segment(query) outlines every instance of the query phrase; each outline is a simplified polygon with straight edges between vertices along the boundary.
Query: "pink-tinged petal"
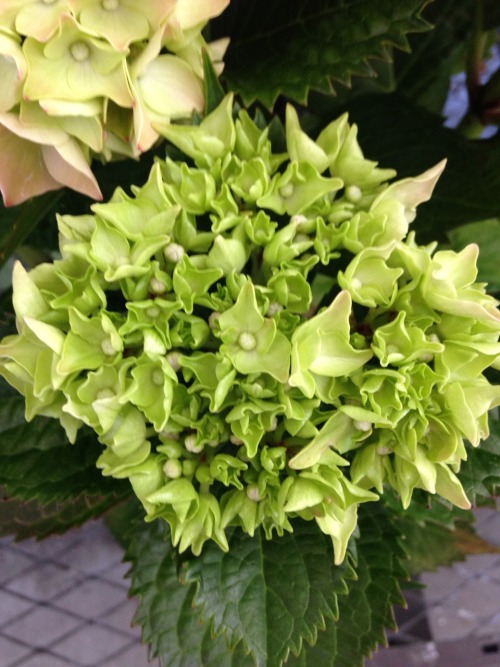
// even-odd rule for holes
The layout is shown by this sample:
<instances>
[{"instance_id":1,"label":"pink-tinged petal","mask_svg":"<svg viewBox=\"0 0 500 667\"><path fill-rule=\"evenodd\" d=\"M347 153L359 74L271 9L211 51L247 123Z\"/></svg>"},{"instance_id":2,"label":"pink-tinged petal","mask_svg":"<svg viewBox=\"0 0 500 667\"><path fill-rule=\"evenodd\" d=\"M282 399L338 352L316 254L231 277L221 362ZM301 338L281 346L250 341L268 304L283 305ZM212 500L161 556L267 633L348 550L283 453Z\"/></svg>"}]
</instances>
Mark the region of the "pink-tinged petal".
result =
<instances>
[{"instance_id":1,"label":"pink-tinged petal","mask_svg":"<svg viewBox=\"0 0 500 667\"><path fill-rule=\"evenodd\" d=\"M105 100L104 111L104 142L103 153L106 160L112 159L113 154L137 158L140 154L135 145L134 136L134 121L133 114L131 110L120 107L109 100Z\"/></svg>"},{"instance_id":2,"label":"pink-tinged petal","mask_svg":"<svg viewBox=\"0 0 500 667\"><path fill-rule=\"evenodd\" d=\"M127 73L126 54L117 52L110 44L96 38L88 32L81 29L73 18L64 15L61 19L59 33L44 45L32 38L27 38L22 45L28 62L28 73L24 89L24 97L29 100L59 99L71 102L87 101L100 97L108 97L121 106L131 107L133 102L128 82Z\"/></svg>"},{"instance_id":3,"label":"pink-tinged petal","mask_svg":"<svg viewBox=\"0 0 500 667\"><path fill-rule=\"evenodd\" d=\"M176 56L168 55L162 55L152 61L138 79L136 86L148 109L158 116L157 122L163 125L165 120L187 117L195 110L202 111L204 107L204 95L202 83L187 63Z\"/></svg>"},{"instance_id":4,"label":"pink-tinged petal","mask_svg":"<svg viewBox=\"0 0 500 667\"><path fill-rule=\"evenodd\" d=\"M188 29L221 14L228 5L230 0L205 0L201 2L198 0L178 0L174 14L175 19L178 21L179 25L182 29Z\"/></svg>"},{"instance_id":5,"label":"pink-tinged petal","mask_svg":"<svg viewBox=\"0 0 500 667\"><path fill-rule=\"evenodd\" d=\"M150 115L145 104L142 99L141 95L133 89L136 101L133 109L134 131L135 144L139 152L144 152L150 149L159 137L159 133L152 126Z\"/></svg>"},{"instance_id":6,"label":"pink-tinged petal","mask_svg":"<svg viewBox=\"0 0 500 667\"><path fill-rule=\"evenodd\" d=\"M73 136L96 152L100 152L103 147L103 128L98 114L93 116L83 115L70 115L66 116L58 115L54 117L48 115L42 107L36 103L28 103L21 103L19 118L23 127L51 127L59 130L63 130L63 134L60 133L58 141L46 141L40 142L37 137L26 137L31 139L38 143L57 144L66 141L67 135ZM62 104L66 108L70 108L70 104ZM18 129L16 134L21 134L23 130ZM97 107L103 108L102 104Z\"/></svg>"},{"instance_id":7,"label":"pink-tinged petal","mask_svg":"<svg viewBox=\"0 0 500 667\"><path fill-rule=\"evenodd\" d=\"M150 30L149 22L141 10L126 7L124 3L117 0L116 3L93 2L86 5L82 10L78 18L81 25L105 38L119 51L125 51L131 42L140 41L148 37Z\"/></svg>"},{"instance_id":8,"label":"pink-tinged petal","mask_svg":"<svg viewBox=\"0 0 500 667\"><path fill-rule=\"evenodd\" d=\"M58 30L60 17L64 14L69 12L69 6L67 0L58 0L55 2L24 2L22 7L18 11L15 21L16 31L23 35L31 36L42 42L46 41Z\"/></svg>"},{"instance_id":9,"label":"pink-tinged petal","mask_svg":"<svg viewBox=\"0 0 500 667\"><path fill-rule=\"evenodd\" d=\"M51 116L67 116L92 117L101 115L103 111L103 101L100 99L94 99L86 101L76 101L70 102L65 100L55 99L45 99L39 103L40 107Z\"/></svg>"},{"instance_id":10,"label":"pink-tinged petal","mask_svg":"<svg viewBox=\"0 0 500 667\"><path fill-rule=\"evenodd\" d=\"M2 26L2 30L6 29L15 33L15 23L16 17L19 12L26 4L26 0L10 0L7 2L4 1L0 2L0 25Z\"/></svg>"},{"instance_id":11,"label":"pink-tinged petal","mask_svg":"<svg viewBox=\"0 0 500 667\"><path fill-rule=\"evenodd\" d=\"M60 125L68 134L76 138L83 144L87 146L95 152L99 153L103 150L104 138L103 128L98 117L89 118L69 117L60 118Z\"/></svg>"},{"instance_id":12,"label":"pink-tinged petal","mask_svg":"<svg viewBox=\"0 0 500 667\"><path fill-rule=\"evenodd\" d=\"M14 206L30 198L48 191L59 189L62 185L54 179L47 170L43 157L43 147L17 136L0 124L0 153L2 157L0 161L0 186L5 206Z\"/></svg>"},{"instance_id":13,"label":"pink-tinged petal","mask_svg":"<svg viewBox=\"0 0 500 667\"><path fill-rule=\"evenodd\" d=\"M222 72L224 67L223 59L228 47L230 42L230 38L221 38L211 42L206 45L206 48L216 72L219 76Z\"/></svg>"},{"instance_id":14,"label":"pink-tinged petal","mask_svg":"<svg viewBox=\"0 0 500 667\"><path fill-rule=\"evenodd\" d=\"M148 34L155 32L169 15L174 11L177 0L149 0L139 3L135 0L107 0L107 6L103 8L104 0L68 0L69 5L81 24L104 35L113 43L113 39L105 32L105 28L101 25L96 28L95 17L98 10L101 15L104 11L110 15L106 21L115 20L118 24L123 22L123 17L132 13L139 13L148 23ZM129 31L134 32L138 29L134 26L128 26ZM118 15L113 19L112 14ZM130 41L136 41L135 37Z\"/></svg>"},{"instance_id":15,"label":"pink-tinged petal","mask_svg":"<svg viewBox=\"0 0 500 667\"><path fill-rule=\"evenodd\" d=\"M0 112L7 111L20 102L22 95L22 86L23 80L26 74L27 64L24 55L20 46L15 39L0 34Z\"/></svg>"},{"instance_id":16,"label":"pink-tinged petal","mask_svg":"<svg viewBox=\"0 0 500 667\"><path fill-rule=\"evenodd\" d=\"M61 184L77 191L81 192L94 199L102 200L102 193L81 149L76 140L70 138L62 145L54 146L43 146L43 156L48 172Z\"/></svg>"},{"instance_id":17,"label":"pink-tinged petal","mask_svg":"<svg viewBox=\"0 0 500 667\"><path fill-rule=\"evenodd\" d=\"M150 40L146 47L130 66L130 78L135 102L133 110L135 140L138 150L143 151L148 150L158 138L157 124L163 123L168 124L171 118L186 117L190 115L194 108L203 109L204 97L201 83L188 65L176 56L159 56L162 45L163 30L159 30ZM186 91L190 87L192 99L186 102Z\"/></svg>"},{"instance_id":18,"label":"pink-tinged petal","mask_svg":"<svg viewBox=\"0 0 500 667\"><path fill-rule=\"evenodd\" d=\"M84 193L95 199L102 199L98 185L91 171L84 154L77 141L57 127L44 126L40 124L24 125L14 114L0 114L0 153L2 157L0 165L0 188L6 206L16 205L31 197L67 186Z\"/></svg>"},{"instance_id":19,"label":"pink-tinged petal","mask_svg":"<svg viewBox=\"0 0 500 667\"><path fill-rule=\"evenodd\" d=\"M63 143L66 139L67 135L59 126L55 120L49 117L35 104L28 103L22 105L21 114L22 118L15 114L11 113L0 114L0 123L13 133L23 138L38 144L51 144L51 145Z\"/></svg>"}]
</instances>

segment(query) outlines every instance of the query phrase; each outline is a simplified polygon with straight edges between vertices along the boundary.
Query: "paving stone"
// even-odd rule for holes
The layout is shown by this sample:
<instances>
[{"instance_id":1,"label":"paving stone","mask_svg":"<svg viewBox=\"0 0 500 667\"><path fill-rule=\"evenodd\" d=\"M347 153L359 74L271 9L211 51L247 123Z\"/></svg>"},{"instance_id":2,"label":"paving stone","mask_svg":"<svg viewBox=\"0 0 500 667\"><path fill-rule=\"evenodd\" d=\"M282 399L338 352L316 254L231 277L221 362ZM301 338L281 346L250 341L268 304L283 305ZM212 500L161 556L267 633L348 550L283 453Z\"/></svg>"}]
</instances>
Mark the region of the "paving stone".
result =
<instances>
[{"instance_id":1,"label":"paving stone","mask_svg":"<svg viewBox=\"0 0 500 667\"><path fill-rule=\"evenodd\" d=\"M95 667L106 660L113 655L118 653L130 643L130 638L122 634L94 624L88 624L78 629L75 633L52 646L52 651L64 658L74 663L91 667Z\"/></svg>"},{"instance_id":2,"label":"paving stone","mask_svg":"<svg viewBox=\"0 0 500 667\"><path fill-rule=\"evenodd\" d=\"M132 626L132 621L137 610L137 599L127 599L117 608L102 616L102 620L105 624L113 627L117 629L128 633L139 638L141 635L141 631L140 627L136 625Z\"/></svg>"},{"instance_id":3,"label":"paving stone","mask_svg":"<svg viewBox=\"0 0 500 667\"><path fill-rule=\"evenodd\" d=\"M3 634L25 643L33 647L47 647L73 630L81 623L81 621L61 611L55 610L48 607L38 606L19 619L10 624L5 626L2 630Z\"/></svg>"},{"instance_id":4,"label":"paving stone","mask_svg":"<svg viewBox=\"0 0 500 667\"><path fill-rule=\"evenodd\" d=\"M78 530L72 529L62 535L55 535L43 540L39 541L33 538L14 543L13 546L16 550L26 554L34 556L38 559L47 557L52 560L61 552L72 546L78 539Z\"/></svg>"},{"instance_id":5,"label":"paving stone","mask_svg":"<svg viewBox=\"0 0 500 667\"><path fill-rule=\"evenodd\" d=\"M423 593L425 599L428 605L442 600L454 592L467 581L467 577L464 577L456 567L443 567L434 572L421 574L419 579L425 586Z\"/></svg>"},{"instance_id":6,"label":"paving stone","mask_svg":"<svg viewBox=\"0 0 500 667\"><path fill-rule=\"evenodd\" d=\"M87 531L84 543L80 540L66 551L57 557L57 561L81 572L88 574L97 574L105 570L109 570L111 566L120 564L123 557L123 550L109 533L106 529L105 531Z\"/></svg>"},{"instance_id":7,"label":"paving stone","mask_svg":"<svg viewBox=\"0 0 500 667\"><path fill-rule=\"evenodd\" d=\"M445 607L438 605L429 609L428 613L430 625L434 641L438 642L464 638L472 633L477 628L477 619L474 614L464 612L463 610L454 610L449 607Z\"/></svg>"},{"instance_id":8,"label":"paving stone","mask_svg":"<svg viewBox=\"0 0 500 667\"><path fill-rule=\"evenodd\" d=\"M55 600L53 604L60 608L65 609L84 618L93 619L97 619L123 601L124 594L122 589L106 582L93 579L86 579L79 585Z\"/></svg>"},{"instance_id":9,"label":"paving stone","mask_svg":"<svg viewBox=\"0 0 500 667\"><path fill-rule=\"evenodd\" d=\"M5 584L5 588L22 595L30 599L45 602L49 601L57 595L70 588L80 581L82 577L80 573L57 563L51 563L43 561L38 563L33 564L29 570L23 572Z\"/></svg>"},{"instance_id":10,"label":"paving stone","mask_svg":"<svg viewBox=\"0 0 500 667\"><path fill-rule=\"evenodd\" d=\"M11 667L16 662L31 652L31 648L16 642L6 637L0 635L0 667Z\"/></svg>"},{"instance_id":11,"label":"paving stone","mask_svg":"<svg viewBox=\"0 0 500 667\"><path fill-rule=\"evenodd\" d=\"M23 659L22 662L12 667L75 667L75 665L65 660L59 658L49 653L40 653L38 652Z\"/></svg>"},{"instance_id":12,"label":"paving stone","mask_svg":"<svg viewBox=\"0 0 500 667\"><path fill-rule=\"evenodd\" d=\"M500 611L500 584L493 583L490 581L485 581L478 579L468 581L464 587L462 587L453 600L453 608L460 610L464 610L474 614L478 618L491 617Z\"/></svg>"},{"instance_id":13,"label":"paving stone","mask_svg":"<svg viewBox=\"0 0 500 667\"><path fill-rule=\"evenodd\" d=\"M115 562L112 566L99 573L100 577L119 585L124 589L128 590L130 586L130 579L126 576L130 568L130 563L126 562Z\"/></svg>"},{"instance_id":14,"label":"paving stone","mask_svg":"<svg viewBox=\"0 0 500 667\"><path fill-rule=\"evenodd\" d=\"M5 590L0 590L0 598L1 602L0 607L0 627L12 621L30 609L34 603L14 594L9 593Z\"/></svg>"},{"instance_id":15,"label":"paving stone","mask_svg":"<svg viewBox=\"0 0 500 667\"><path fill-rule=\"evenodd\" d=\"M34 560L23 554L18 552L9 545L4 545L2 539L2 544L0 544L0 584L4 583L13 579L16 575L33 566Z\"/></svg>"},{"instance_id":16,"label":"paving stone","mask_svg":"<svg viewBox=\"0 0 500 667\"><path fill-rule=\"evenodd\" d=\"M101 667L156 667L159 665L158 660L148 661L148 650L146 646L135 644L113 659L107 660L105 665Z\"/></svg>"}]
</instances>

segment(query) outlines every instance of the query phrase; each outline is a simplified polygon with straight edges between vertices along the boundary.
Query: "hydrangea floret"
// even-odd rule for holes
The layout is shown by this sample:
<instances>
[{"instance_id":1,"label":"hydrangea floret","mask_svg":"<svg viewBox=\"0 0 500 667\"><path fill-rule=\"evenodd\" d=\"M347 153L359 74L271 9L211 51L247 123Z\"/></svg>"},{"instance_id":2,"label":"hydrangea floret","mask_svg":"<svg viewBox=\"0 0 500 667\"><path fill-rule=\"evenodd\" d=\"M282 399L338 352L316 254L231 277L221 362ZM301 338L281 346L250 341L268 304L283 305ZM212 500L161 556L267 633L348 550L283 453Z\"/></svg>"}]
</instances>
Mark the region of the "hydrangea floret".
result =
<instances>
[{"instance_id":1,"label":"hydrangea floret","mask_svg":"<svg viewBox=\"0 0 500 667\"><path fill-rule=\"evenodd\" d=\"M164 129L169 141L185 154L186 160L157 160L145 185L128 194L119 188L108 203L92 205L93 215L58 217L61 258L27 272L19 262L14 271L14 300L18 331L0 344L1 374L26 397L26 416L43 415L59 419L73 443L82 424L95 431L103 448L97 463L103 474L129 480L149 519L164 519L170 523L174 545L198 554L207 539L227 550L226 528L236 525L251 535L261 526L269 538L292 530L295 517L313 521L332 539L337 563L344 558L348 541L356 527L358 504L375 501L391 486L407 508L415 488L439 495L463 509L471 506L456 474L466 456L465 439L475 446L488 435L488 410L500 404L500 387L490 385L483 371L500 363L500 317L496 302L476 280L477 248L472 244L459 253L418 245L410 228L417 206L430 198L444 162L418 176L390 182L396 174L365 158L357 142L357 129L344 114L325 128L314 141L302 131L296 111L289 107L286 120L286 152L276 153L268 136L243 110L236 114L230 95L197 126L170 125Z\"/></svg>"},{"instance_id":2,"label":"hydrangea floret","mask_svg":"<svg viewBox=\"0 0 500 667\"><path fill-rule=\"evenodd\" d=\"M136 157L154 144L171 121L190 118L194 111L203 112L204 103L202 50L206 50L219 74L227 39L207 44L201 33L207 21L224 10L230 0L204 0L195 4L189 0L50 0L3 0L0 7L0 148L2 155L0 170L0 190L6 205L14 205L41 193L67 186L96 199L102 199L99 186L89 166L93 156L106 161L118 156Z\"/></svg>"}]
</instances>

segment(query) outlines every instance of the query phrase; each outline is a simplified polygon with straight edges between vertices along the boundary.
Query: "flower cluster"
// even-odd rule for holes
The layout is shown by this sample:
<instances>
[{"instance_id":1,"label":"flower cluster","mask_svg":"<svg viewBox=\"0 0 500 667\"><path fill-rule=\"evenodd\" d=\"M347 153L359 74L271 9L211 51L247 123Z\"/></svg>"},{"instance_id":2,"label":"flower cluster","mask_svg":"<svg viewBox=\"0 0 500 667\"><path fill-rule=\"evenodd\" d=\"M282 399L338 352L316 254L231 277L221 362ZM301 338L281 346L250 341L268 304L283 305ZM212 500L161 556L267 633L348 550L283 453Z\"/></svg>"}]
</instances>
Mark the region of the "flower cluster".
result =
<instances>
[{"instance_id":1,"label":"flower cluster","mask_svg":"<svg viewBox=\"0 0 500 667\"><path fill-rule=\"evenodd\" d=\"M206 44L201 32L208 19L220 13L230 0L206 0L196 3L184 0L3 0L0 9L0 148L2 155L0 170L0 188L6 205L17 204L32 196L66 186L100 200L100 189L88 165L94 155L108 161L113 156L135 156L151 147L171 120L190 117L194 110L203 111L204 103L202 50L206 49L219 72L227 40Z\"/></svg>"},{"instance_id":2,"label":"flower cluster","mask_svg":"<svg viewBox=\"0 0 500 667\"><path fill-rule=\"evenodd\" d=\"M475 446L488 435L487 411L500 403L500 387L491 386L482 372L500 358L498 305L476 281L476 245L457 253L417 244L409 226L420 203L428 200L444 165L440 164L421 175L389 183L395 174L364 158L357 141L357 130L344 115L326 127L314 141L302 131L295 110L287 108L285 153L274 152L266 129L260 129L244 110L234 119L231 95L198 126L170 125L164 132L189 159L157 161L145 186L133 189L132 197L119 188L109 203L92 205L93 215L59 217L61 259L26 272L18 263L14 275L14 300L19 334L5 338L0 347L0 373L26 397L26 418L43 415L59 418L72 442L83 423L95 430L104 449L96 464L106 475L129 479L150 520L160 517L170 522L174 544L198 554L207 538L227 549L225 527L236 524L251 535L261 525L268 537L292 530L294 516L313 521L332 539L337 562L341 561L356 523L358 503L377 500L386 485L394 487L406 508L416 488L439 494L460 507L470 506L456 474L465 455L464 438Z\"/></svg>"}]
</instances>

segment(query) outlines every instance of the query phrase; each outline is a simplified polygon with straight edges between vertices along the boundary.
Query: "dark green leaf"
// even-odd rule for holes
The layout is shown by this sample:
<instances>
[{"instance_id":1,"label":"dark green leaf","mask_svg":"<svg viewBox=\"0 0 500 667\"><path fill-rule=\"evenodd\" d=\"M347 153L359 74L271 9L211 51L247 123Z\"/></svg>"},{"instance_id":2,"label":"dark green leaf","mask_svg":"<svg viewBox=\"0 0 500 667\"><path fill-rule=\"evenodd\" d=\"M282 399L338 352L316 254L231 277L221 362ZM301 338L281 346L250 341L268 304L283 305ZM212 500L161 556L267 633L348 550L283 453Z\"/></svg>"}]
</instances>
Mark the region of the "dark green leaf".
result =
<instances>
[{"instance_id":1,"label":"dark green leaf","mask_svg":"<svg viewBox=\"0 0 500 667\"><path fill-rule=\"evenodd\" d=\"M54 534L60 534L89 520L100 516L120 501L122 497L120 494L108 493L104 495L85 493L62 502L53 502L42 504L35 500L24 501L11 498L4 488L0 492L0 536L14 535L17 541L33 537L40 540Z\"/></svg>"},{"instance_id":2,"label":"dark green leaf","mask_svg":"<svg viewBox=\"0 0 500 667\"><path fill-rule=\"evenodd\" d=\"M0 404L0 482L5 488L8 494L22 500L36 499L42 503L51 503L78 499L82 493L99 496L113 495L126 496L129 492L128 482L103 477L94 464L103 449L90 429L82 429L75 444L71 445L58 421L39 416L27 424L24 417L24 399L20 396L14 395L2 385L4 395Z\"/></svg>"},{"instance_id":3,"label":"dark green leaf","mask_svg":"<svg viewBox=\"0 0 500 667\"><path fill-rule=\"evenodd\" d=\"M17 334L17 330L15 322L15 316L13 313L11 294L10 289L7 292L0 295L0 340L8 335ZM4 394L5 390L8 385L2 380L0 380L0 396ZM9 392L12 393L9 387Z\"/></svg>"},{"instance_id":4,"label":"dark green leaf","mask_svg":"<svg viewBox=\"0 0 500 667\"><path fill-rule=\"evenodd\" d=\"M443 108L450 88L450 76L457 71L456 67L461 65L461 69L465 69L465 45L469 37L475 9L475 0L442 0L438 2L433 2L426 11L426 17L433 26L434 30L410 36L412 51L410 55L395 53L394 77L397 90L431 111L440 114Z\"/></svg>"},{"instance_id":5,"label":"dark green leaf","mask_svg":"<svg viewBox=\"0 0 500 667\"><path fill-rule=\"evenodd\" d=\"M204 78L204 83L206 106L205 110L206 114L211 113L221 102L225 94L218 77L214 69L213 64L207 51L203 50L202 56L203 60Z\"/></svg>"},{"instance_id":6,"label":"dark green leaf","mask_svg":"<svg viewBox=\"0 0 500 667\"><path fill-rule=\"evenodd\" d=\"M49 192L30 200L19 206L12 208L6 208L2 206L0 210L0 228L2 231L0 235L0 269L5 263L15 250L28 236L40 222L55 210L56 205L60 200L63 194L59 191L54 192Z\"/></svg>"},{"instance_id":7,"label":"dark green leaf","mask_svg":"<svg viewBox=\"0 0 500 667\"><path fill-rule=\"evenodd\" d=\"M280 94L305 103L310 88L332 94L334 81L350 86L352 75L373 76L374 72L369 63L370 59L391 60L391 47L408 50L407 33L429 29L429 24L420 17L426 0L313 0L233 0L229 7L212 25L212 37L230 36L231 42L225 57L224 77L233 91L240 93L247 104L258 100L271 107Z\"/></svg>"},{"instance_id":8,"label":"dark green leaf","mask_svg":"<svg viewBox=\"0 0 500 667\"><path fill-rule=\"evenodd\" d=\"M455 131L443 127L441 118L418 107L398 95L370 95L356 100L348 108L350 121L359 125L359 142L367 158L378 160L382 167L394 167L398 172L398 177L413 176L427 169L444 158L449 159L446 168L437 185L431 200L419 207L417 217L412 226L417 232L417 241L422 242L433 240L447 241L446 234L449 230L466 223L500 216L500 161L499 138L477 141L467 140ZM319 124L324 125L324 118Z\"/></svg>"},{"instance_id":9,"label":"dark green leaf","mask_svg":"<svg viewBox=\"0 0 500 667\"><path fill-rule=\"evenodd\" d=\"M426 108L439 114L443 109L446 98L450 88L450 76L466 69L466 65L476 10L481 3L484 7L483 14L483 30L492 30L500 25L500 5L497 0L442 0L431 3L425 14L426 18L433 26L433 31L410 36L410 42L412 50L411 56L395 52L394 78L397 89Z\"/></svg>"},{"instance_id":10,"label":"dark green leaf","mask_svg":"<svg viewBox=\"0 0 500 667\"><path fill-rule=\"evenodd\" d=\"M489 30L500 27L500 5L497 0L483 0L484 4L484 27Z\"/></svg>"},{"instance_id":11,"label":"dark green leaf","mask_svg":"<svg viewBox=\"0 0 500 667\"><path fill-rule=\"evenodd\" d=\"M400 534L397 525L381 507L372 504L361 509L359 523L360 537L355 541L357 562L356 567L357 580L348 582L349 590L347 595L339 597L339 617L337 621L327 620L325 632L318 632L318 642L312 647L305 645L299 657L291 657L286 667L362 667L365 659L379 644L385 642L385 628L395 628L393 604L405 604L399 587L408 577L405 565L406 554L401 545Z\"/></svg>"},{"instance_id":12,"label":"dark green leaf","mask_svg":"<svg viewBox=\"0 0 500 667\"><path fill-rule=\"evenodd\" d=\"M384 495L384 503L386 508L391 514L391 516L396 517L400 526L402 520L421 524L432 523L441 526L449 530L453 530L458 522L469 522L473 521L473 517L472 513L457 507L437 495L432 495L422 490L415 490L412 497L412 501L410 505L407 509L403 508L399 496L390 489L386 489ZM406 534L403 528L401 533Z\"/></svg>"},{"instance_id":13,"label":"dark green leaf","mask_svg":"<svg viewBox=\"0 0 500 667\"><path fill-rule=\"evenodd\" d=\"M498 414L490 415L490 437L477 448L467 445L467 460L462 463L460 472L458 476L467 495L473 504L477 504L482 498L490 498L496 495L500 484L500 421Z\"/></svg>"},{"instance_id":14,"label":"dark green leaf","mask_svg":"<svg viewBox=\"0 0 500 667\"><path fill-rule=\"evenodd\" d=\"M478 282L487 282L489 291L500 291L500 275L498 259L500 255L500 219L491 219L465 225L450 231L448 234L451 244L454 250L459 251L470 243L475 243L479 245L480 251L477 264L478 268Z\"/></svg>"},{"instance_id":15,"label":"dark green leaf","mask_svg":"<svg viewBox=\"0 0 500 667\"><path fill-rule=\"evenodd\" d=\"M203 606L203 614L213 620L215 633L224 633L231 647L242 641L254 657L257 666L279 666L286 660L290 650L295 653L300 651L303 638L312 643L316 642L317 630L325 628L325 618L335 618L337 614L337 594L347 591L345 579L354 575L348 562L340 566L334 566L331 540L322 534L314 522L296 522L293 533L268 541L260 532L252 539L240 530L235 530L230 537L228 554L210 544L205 547L201 556L188 564L187 575L188 581L196 581L200 584L195 604Z\"/></svg>"},{"instance_id":16,"label":"dark green leaf","mask_svg":"<svg viewBox=\"0 0 500 667\"><path fill-rule=\"evenodd\" d=\"M435 571L438 567L449 566L454 562L464 560L465 556L460 549L458 540L461 535L456 529L450 529L432 522L418 522L409 518L400 522L400 526L405 538L404 544L409 556L409 568L412 574L416 575L424 571Z\"/></svg>"},{"instance_id":17,"label":"dark green leaf","mask_svg":"<svg viewBox=\"0 0 500 667\"><path fill-rule=\"evenodd\" d=\"M413 576L425 571L433 571L442 566L448 566L457 561L463 561L468 554L487 553L499 551L474 533L474 525L475 518L472 511L466 511L452 505L438 496L434 496L418 490L413 496L410 506L405 511L395 495L385 494L386 504L395 518L404 538L405 549L408 554L408 566Z\"/></svg>"},{"instance_id":18,"label":"dark green leaf","mask_svg":"<svg viewBox=\"0 0 500 667\"><path fill-rule=\"evenodd\" d=\"M364 659L385 637L385 628L395 628L393 605L403 603L399 584L406 580L405 557L397 525L384 510L374 505L360 514L360 538L350 545L349 563L357 562L355 579L351 564L333 565L330 541L320 533L313 523L297 522L293 535L266 541L259 534L252 538L236 529L230 537L230 551L226 554L208 543L199 557L190 559L182 568L181 559L171 544L168 526L158 520L148 525L138 517L135 521L127 514L126 522L133 527L126 557L131 563L131 593L140 598L136 621L143 627L143 640L151 644L152 656L160 656L162 665L172 667L242 667L284 665L285 645L301 650L298 658L289 653L285 665L308 667L361 667ZM302 646L292 639L301 623L301 614L306 614L311 631ZM252 650L252 658L244 653L244 641Z\"/></svg>"},{"instance_id":19,"label":"dark green leaf","mask_svg":"<svg viewBox=\"0 0 500 667\"><path fill-rule=\"evenodd\" d=\"M163 667L253 667L254 663L243 651L241 644L233 650L229 650L223 637L212 638L210 622L204 621L192 604L197 584L181 585L178 575L179 564L177 554L171 543L167 524L159 520L147 525L139 516L133 524L130 543L125 558L131 562L130 576L132 581L130 593L139 597L139 604L135 622L141 626L143 641L149 643L152 656L159 657Z\"/></svg>"}]
</instances>

